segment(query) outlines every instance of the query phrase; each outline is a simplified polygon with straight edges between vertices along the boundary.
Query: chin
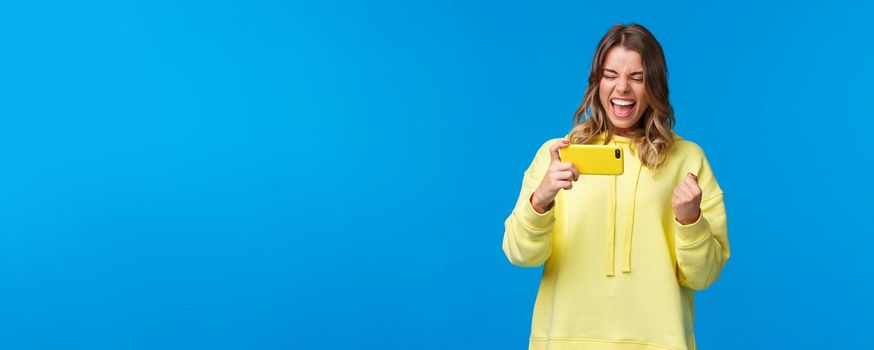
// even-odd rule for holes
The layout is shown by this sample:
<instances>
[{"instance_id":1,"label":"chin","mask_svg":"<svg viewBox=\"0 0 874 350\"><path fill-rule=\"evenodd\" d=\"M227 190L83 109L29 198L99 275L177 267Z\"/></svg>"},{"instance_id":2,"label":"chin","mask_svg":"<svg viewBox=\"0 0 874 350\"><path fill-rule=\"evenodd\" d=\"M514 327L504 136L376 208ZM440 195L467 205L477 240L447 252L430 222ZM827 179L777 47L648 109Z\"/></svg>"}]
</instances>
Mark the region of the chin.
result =
<instances>
[{"instance_id":1,"label":"chin","mask_svg":"<svg viewBox=\"0 0 874 350\"><path fill-rule=\"evenodd\" d=\"M620 119L610 116L610 121L612 125L616 128L623 129L628 129L634 127L634 126L639 124L639 118L635 118L631 120L626 119L622 120L618 120Z\"/></svg>"}]
</instances>

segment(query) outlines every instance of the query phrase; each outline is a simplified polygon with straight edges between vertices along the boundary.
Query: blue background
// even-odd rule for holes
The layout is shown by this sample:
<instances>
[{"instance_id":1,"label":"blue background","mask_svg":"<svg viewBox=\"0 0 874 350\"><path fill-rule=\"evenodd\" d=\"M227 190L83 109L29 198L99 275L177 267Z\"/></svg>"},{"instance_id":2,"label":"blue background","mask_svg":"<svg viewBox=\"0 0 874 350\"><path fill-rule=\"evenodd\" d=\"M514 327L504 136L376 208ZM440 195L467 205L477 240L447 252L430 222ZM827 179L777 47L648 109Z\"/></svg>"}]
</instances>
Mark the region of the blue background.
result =
<instances>
[{"instance_id":1,"label":"blue background","mask_svg":"<svg viewBox=\"0 0 874 350\"><path fill-rule=\"evenodd\" d=\"M0 162L0 347L7 349L69 348L106 349L206 348L261 349L307 348L525 349L540 270L512 267L500 251L504 220L514 206L524 170L543 141L566 134L584 91L591 57L599 39L614 23L640 22L654 32L666 51L678 133L703 147L725 192L733 254L722 276L710 289L696 294L697 336L702 349L872 347L870 315L872 308L871 152L874 12L868 4L835 1L808 3L665 4L654 2L406 2L88 2L32 1L0 3Z\"/></svg>"}]
</instances>

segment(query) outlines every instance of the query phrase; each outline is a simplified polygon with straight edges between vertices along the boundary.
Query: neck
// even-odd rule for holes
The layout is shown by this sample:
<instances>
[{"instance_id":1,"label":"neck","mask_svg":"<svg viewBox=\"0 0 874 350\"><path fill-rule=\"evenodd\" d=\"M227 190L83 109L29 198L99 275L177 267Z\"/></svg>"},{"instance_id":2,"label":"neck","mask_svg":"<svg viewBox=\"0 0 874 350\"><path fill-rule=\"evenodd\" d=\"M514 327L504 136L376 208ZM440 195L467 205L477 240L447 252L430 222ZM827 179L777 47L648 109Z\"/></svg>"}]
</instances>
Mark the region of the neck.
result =
<instances>
[{"instance_id":1,"label":"neck","mask_svg":"<svg viewBox=\"0 0 874 350\"><path fill-rule=\"evenodd\" d=\"M636 133L640 133L641 129L636 127L631 127L633 128L624 128L626 129L618 128L614 128L613 133L618 136L626 137L630 137Z\"/></svg>"}]
</instances>

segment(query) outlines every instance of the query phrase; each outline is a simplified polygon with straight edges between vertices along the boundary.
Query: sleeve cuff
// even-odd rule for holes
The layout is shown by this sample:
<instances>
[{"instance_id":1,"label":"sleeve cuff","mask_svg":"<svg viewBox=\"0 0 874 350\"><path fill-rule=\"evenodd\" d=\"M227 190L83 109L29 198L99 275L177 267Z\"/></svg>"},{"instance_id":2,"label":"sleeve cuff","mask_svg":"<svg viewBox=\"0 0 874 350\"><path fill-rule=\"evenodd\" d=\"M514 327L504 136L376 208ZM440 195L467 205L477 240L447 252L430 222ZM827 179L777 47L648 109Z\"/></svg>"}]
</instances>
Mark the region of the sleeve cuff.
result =
<instances>
[{"instance_id":1,"label":"sleeve cuff","mask_svg":"<svg viewBox=\"0 0 874 350\"><path fill-rule=\"evenodd\" d=\"M537 231L546 231L550 230L554 222L554 213L555 205L554 205L544 213L538 213L533 207L530 201L530 195L529 198L525 200L519 211L523 223L531 229Z\"/></svg>"},{"instance_id":2,"label":"sleeve cuff","mask_svg":"<svg viewBox=\"0 0 874 350\"><path fill-rule=\"evenodd\" d=\"M694 223L687 224L682 224L674 217L673 219L676 230L676 235L677 245L682 247L693 246L707 239L711 236L709 225L702 212Z\"/></svg>"}]
</instances>

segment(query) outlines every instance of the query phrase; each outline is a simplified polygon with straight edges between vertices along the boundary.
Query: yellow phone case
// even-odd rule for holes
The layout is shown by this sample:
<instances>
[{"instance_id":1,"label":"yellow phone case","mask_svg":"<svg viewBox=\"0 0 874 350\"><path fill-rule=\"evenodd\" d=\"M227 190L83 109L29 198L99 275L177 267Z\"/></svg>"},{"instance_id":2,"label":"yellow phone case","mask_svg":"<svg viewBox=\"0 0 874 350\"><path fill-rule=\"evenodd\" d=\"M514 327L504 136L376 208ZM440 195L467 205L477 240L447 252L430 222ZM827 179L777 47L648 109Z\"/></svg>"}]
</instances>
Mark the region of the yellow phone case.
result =
<instances>
[{"instance_id":1,"label":"yellow phone case","mask_svg":"<svg viewBox=\"0 0 874 350\"><path fill-rule=\"evenodd\" d=\"M603 145L583 145L573 144L559 150L559 155L562 162L572 162L581 174L616 175L621 175L624 171L624 155L622 150L619 146Z\"/></svg>"}]
</instances>

